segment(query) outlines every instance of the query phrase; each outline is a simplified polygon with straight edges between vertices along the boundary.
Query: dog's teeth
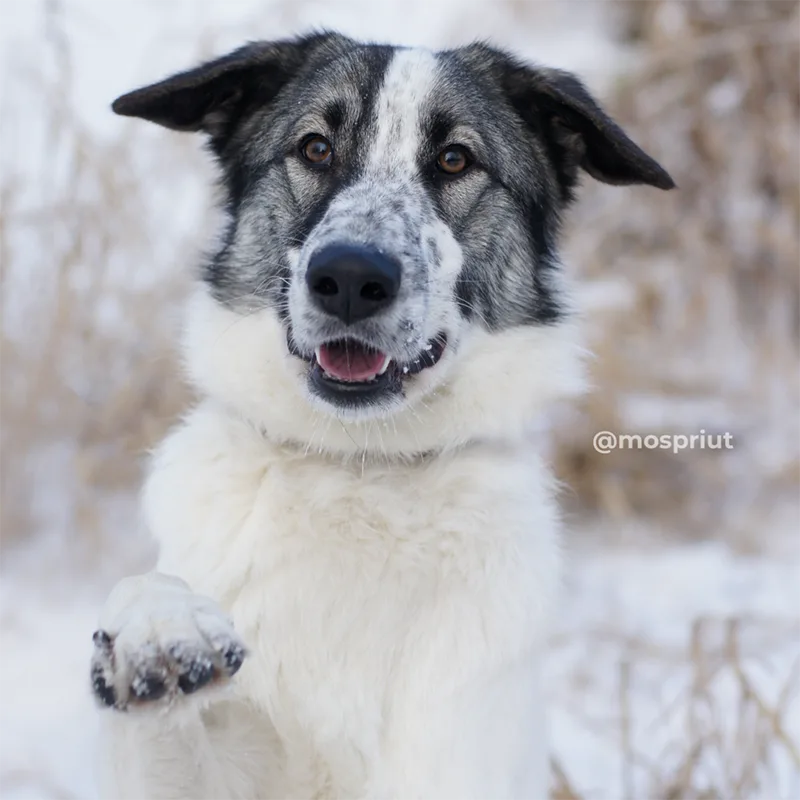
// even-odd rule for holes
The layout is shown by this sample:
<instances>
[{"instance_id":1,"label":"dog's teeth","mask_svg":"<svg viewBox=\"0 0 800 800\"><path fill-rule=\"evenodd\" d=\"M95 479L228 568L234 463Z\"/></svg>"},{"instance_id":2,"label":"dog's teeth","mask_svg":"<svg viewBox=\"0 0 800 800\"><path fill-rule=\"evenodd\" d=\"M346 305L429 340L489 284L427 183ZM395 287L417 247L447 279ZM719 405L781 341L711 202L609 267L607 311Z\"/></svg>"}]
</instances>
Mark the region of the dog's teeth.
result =
<instances>
[{"instance_id":1,"label":"dog's teeth","mask_svg":"<svg viewBox=\"0 0 800 800\"><path fill-rule=\"evenodd\" d=\"M424 349L427 351L431 351L433 349L433 345L430 343L428 343L425 347Z\"/></svg>"},{"instance_id":2,"label":"dog's teeth","mask_svg":"<svg viewBox=\"0 0 800 800\"><path fill-rule=\"evenodd\" d=\"M402 369L402 371L405 375L406 374L409 372L409 368L408 366L404 366Z\"/></svg>"},{"instance_id":3,"label":"dog's teeth","mask_svg":"<svg viewBox=\"0 0 800 800\"><path fill-rule=\"evenodd\" d=\"M319 346L315 348L315 356L318 363L320 362L320 358L321 348Z\"/></svg>"},{"instance_id":4,"label":"dog's teeth","mask_svg":"<svg viewBox=\"0 0 800 800\"><path fill-rule=\"evenodd\" d=\"M377 374L382 376L386 372L391 362L391 358L387 355L384 360L384 362Z\"/></svg>"}]
</instances>

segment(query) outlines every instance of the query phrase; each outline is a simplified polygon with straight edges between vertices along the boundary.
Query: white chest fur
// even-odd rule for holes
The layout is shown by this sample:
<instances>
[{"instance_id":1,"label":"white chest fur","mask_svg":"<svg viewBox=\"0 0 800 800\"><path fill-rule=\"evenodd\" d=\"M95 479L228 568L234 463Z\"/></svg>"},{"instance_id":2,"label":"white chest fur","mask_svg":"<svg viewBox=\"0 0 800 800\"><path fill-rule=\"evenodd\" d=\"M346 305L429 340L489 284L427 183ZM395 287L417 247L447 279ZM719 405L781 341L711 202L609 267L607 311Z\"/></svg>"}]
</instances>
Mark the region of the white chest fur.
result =
<instances>
[{"instance_id":1,"label":"white chest fur","mask_svg":"<svg viewBox=\"0 0 800 800\"><path fill-rule=\"evenodd\" d=\"M145 492L145 517L162 550L158 570L184 578L195 591L212 596L228 610L251 653L237 680L242 697L269 716L282 738L313 737L313 747L329 761L369 762L393 728L408 726L414 710L538 649L558 579L557 523L549 478L536 457L525 449L486 444L408 464L341 462L269 443L246 424L208 405L196 409L159 449ZM350 762L347 774L359 773Z\"/></svg>"}]
</instances>

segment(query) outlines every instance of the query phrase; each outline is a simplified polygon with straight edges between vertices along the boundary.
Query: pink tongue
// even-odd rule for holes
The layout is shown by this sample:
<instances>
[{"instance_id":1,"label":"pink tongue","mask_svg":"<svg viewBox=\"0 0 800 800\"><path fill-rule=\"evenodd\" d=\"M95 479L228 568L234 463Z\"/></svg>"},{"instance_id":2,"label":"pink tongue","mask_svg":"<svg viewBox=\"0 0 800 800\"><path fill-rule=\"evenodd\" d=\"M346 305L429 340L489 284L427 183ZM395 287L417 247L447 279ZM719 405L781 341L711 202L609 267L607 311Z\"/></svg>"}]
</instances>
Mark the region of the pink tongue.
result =
<instances>
[{"instance_id":1,"label":"pink tongue","mask_svg":"<svg viewBox=\"0 0 800 800\"><path fill-rule=\"evenodd\" d=\"M342 381L359 382L367 381L375 377L379 372L385 361L385 354L374 350L368 349L354 342L337 342L321 346L319 353L319 363L323 370L330 375Z\"/></svg>"}]
</instances>

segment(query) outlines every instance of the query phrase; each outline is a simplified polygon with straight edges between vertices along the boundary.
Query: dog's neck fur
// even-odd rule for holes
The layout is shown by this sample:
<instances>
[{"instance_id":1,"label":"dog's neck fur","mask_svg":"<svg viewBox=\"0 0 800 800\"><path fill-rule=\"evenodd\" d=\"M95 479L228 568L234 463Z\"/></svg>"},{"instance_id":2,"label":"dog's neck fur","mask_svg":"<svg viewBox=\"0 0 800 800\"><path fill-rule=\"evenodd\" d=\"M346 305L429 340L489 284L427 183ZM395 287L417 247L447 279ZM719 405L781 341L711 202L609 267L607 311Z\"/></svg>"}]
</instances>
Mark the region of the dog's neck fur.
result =
<instances>
[{"instance_id":1,"label":"dog's neck fur","mask_svg":"<svg viewBox=\"0 0 800 800\"><path fill-rule=\"evenodd\" d=\"M184 343L185 360L190 379L199 392L245 420L270 441L292 444L305 453L326 453L347 459L398 460L415 459L425 454L446 452L479 441L525 444L533 419L556 401L579 394L583 389L583 361L577 326L563 322L553 326L530 326L489 334L474 329L461 343L457 359L443 361L437 369L448 373L429 393L422 388L419 398L387 419L357 420L312 405L301 390L304 363L287 353L285 329L270 308L243 317L213 300L201 285L190 301ZM417 378L423 384L427 376Z\"/></svg>"}]
</instances>

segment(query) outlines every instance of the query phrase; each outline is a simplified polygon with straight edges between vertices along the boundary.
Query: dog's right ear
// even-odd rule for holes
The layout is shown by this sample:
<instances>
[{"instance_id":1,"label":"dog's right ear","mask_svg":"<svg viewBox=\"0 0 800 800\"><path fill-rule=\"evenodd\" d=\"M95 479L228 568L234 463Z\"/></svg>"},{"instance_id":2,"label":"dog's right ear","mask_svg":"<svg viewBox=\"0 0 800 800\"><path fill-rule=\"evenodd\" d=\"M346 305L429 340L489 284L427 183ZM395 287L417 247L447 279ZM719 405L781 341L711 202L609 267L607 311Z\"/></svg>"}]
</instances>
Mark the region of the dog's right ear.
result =
<instances>
[{"instance_id":1,"label":"dog's right ear","mask_svg":"<svg viewBox=\"0 0 800 800\"><path fill-rule=\"evenodd\" d=\"M238 122L249 112L270 102L285 84L301 69L311 51L333 38L332 34L322 33L296 39L271 42L253 42L227 55L119 97L112 104L113 112L125 116L138 117L178 131L203 131L209 135L213 147L219 152Z\"/></svg>"}]
</instances>

